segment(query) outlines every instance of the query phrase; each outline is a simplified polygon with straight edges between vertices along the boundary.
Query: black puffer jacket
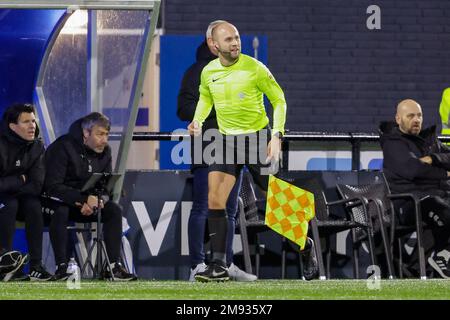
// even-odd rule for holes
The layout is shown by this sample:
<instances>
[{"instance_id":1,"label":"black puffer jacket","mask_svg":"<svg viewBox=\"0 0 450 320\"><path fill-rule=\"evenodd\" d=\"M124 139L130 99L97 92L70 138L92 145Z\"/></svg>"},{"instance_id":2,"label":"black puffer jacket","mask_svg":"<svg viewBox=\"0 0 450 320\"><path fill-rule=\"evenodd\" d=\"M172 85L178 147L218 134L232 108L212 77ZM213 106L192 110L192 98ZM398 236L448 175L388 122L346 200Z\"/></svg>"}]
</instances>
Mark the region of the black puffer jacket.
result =
<instances>
[{"instance_id":1,"label":"black puffer jacket","mask_svg":"<svg viewBox=\"0 0 450 320\"><path fill-rule=\"evenodd\" d=\"M196 62L187 69L183 77L178 97L177 114L180 120L192 122L199 98L199 90L201 74L204 67L211 61L217 58L216 56L211 53L205 41L197 48L196 55ZM218 128L216 117L215 109L213 108L207 119L205 121L203 125L204 130L211 128Z\"/></svg>"},{"instance_id":2,"label":"black puffer jacket","mask_svg":"<svg viewBox=\"0 0 450 320\"><path fill-rule=\"evenodd\" d=\"M35 139L31 141L24 140L9 128L8 124L3 121L0 125L0 193L12 195L40 195L42 188L45 174L44 159L44 145L39 137L39 130L36 126ZM22 175L26 175L26 182L20 177Z\"/></svg>"},{"instance_id":3,"label":"black puffer jacket","mask_svg":"<svg viewBox=\"0 0 450 320\"><path fill-rule=\"evenodd\" d=\"M438 141L435 126L422 130L418 136L406 134L402 133L394 122L384 122L380 124L380 141L383 152L383 170L391 189L395 193L412 192L421 195L430 194L444 196L447 190L450 190L449 180L447 176L447 171L450 171L450 150L443 144ZM423 163L418 159L429 155L432 159L432 165Z\"/></svg>"},{"instance_id":4,"label":"black puffer jacket","mask_svg":"<svg viewBox=\"0 0 450 320\"><path fill-rule=\"evenodd\" d=\"M69 130L69 133L60 137L49 146L45 154L45 162L47 170L45 178L44 190L48 196L54 197L72 206L76 206L76 202L81 204L86 202L88 194L81 192L81 189L89 179L93 173L112 172L112 165L111 150L108 145L103 152L99 154L84 145L81 124L82 118L72 124Z\"/></svg>"},{"instance_id":5,"label":"black puffer jacket","mask_svg":"<svg viewBox=\"0 0 450 320\"><path fill-rule=\"evenodd\" d=\"M216 56L211 53L207 45L206 40L197 48L196 55L196 62L188 68L184 74L178 96L177 113L180 120L190 122L193 120L196 108L199 98L199 89L202 70L209 62L217 58ZM204 131L212 128L217 129L218 127L215 109L213 108L203 124L202 129ZM203 164L192 165L191 168L206 166L204 162ZM202 151L209 143L202 141ZM193 143L195 139L191 139L191 150L194 150ZM191 160L193 164L194 154L195 153L191 152Z\"/></svg>"}]
</instances>

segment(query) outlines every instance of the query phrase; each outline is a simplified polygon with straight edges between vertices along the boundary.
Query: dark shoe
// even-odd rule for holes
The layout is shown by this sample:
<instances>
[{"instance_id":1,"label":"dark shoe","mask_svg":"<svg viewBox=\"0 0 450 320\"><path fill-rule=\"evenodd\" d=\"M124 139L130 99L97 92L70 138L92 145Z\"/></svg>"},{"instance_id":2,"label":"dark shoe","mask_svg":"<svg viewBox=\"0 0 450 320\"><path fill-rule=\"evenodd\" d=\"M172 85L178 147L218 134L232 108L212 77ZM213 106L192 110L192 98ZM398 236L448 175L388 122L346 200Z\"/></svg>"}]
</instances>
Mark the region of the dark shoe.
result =
<instances>
[{"instance_id":1,"label":"dark shoe","mask_svg":"<svg viewBox=\"0 0 450 320\"><path fill-rule=\"evenodd\" d=\"M29 254L22 255L19 251L8 251L10 252L3 253L0 257L0 279L3 281L10 281L14 276L16 272L20 270L23 266L29 262Z\"/></svg>"},{"instance_id":2,"label":"dark shoe","mask_svg":"<svg viewBox=\"0 0 450 320\"><path fill-rule=\"evenodd\" d=\"M114 267L112 269L112 273L114 277L113 279L109 270L105 270L103 273L103 277L105 280L118 281L133 281L137 280L137 276L128 272L122 264L118 262L114 263Z\"/></svg>"},{"instance_id":3,"label":"dark shoe","mask_svg":"<svg viewBox=\"0 0 450 320\"><path fill-rule=\"evenodd\" d=\"M204 272L200 272L195 275L195 277L196 281L203 282L218 282L229 281L230 279L228 271L226 267L221 265L222 264L214 262L210 264L209 264Z\"/></svg>"},{"instance_id":4,"label":"dark shoe","mask_svg":"<svg viewBox=\"0 0 450 320\"><path fill-rule=\"evenodd\" d=\"M318 273L318 264L315 247L314 241L310 238L308 236L307 240L307 244L305 245L305 249L301 252L302 254L303 261L304 265L304 269L303 272L305 280L311 280L317 277Z\"/></svg>"},{"instance_id":5,"label":"dark shoe","mask_svg":"<svg viewBox=\"0 0 450 320\"><path fill-rule=\"evenodd\" d=\"M443 250L437 253L433 252L429 258L428 257L428 262L433 268L442 278L446 279L450 279L450 271L448 268L449 261L450 257L450 252L446 250Z\"/></svg>"},{"instance_id":6,"label":"dark shoe","mask_svg":"<svg viewBox=\"0 0 450 320\"><path fill-rule=\"evenodd\" d=\"M30 275L31 281L49 281L51 280L53 276L40 264L39 265L31 267L30 270Z\"/></svg>"},{"instance_id":7,"label":"dark shoe","mask_svg":"<svg viewBox=\"0 0 450 320\"><path fill-rule=\"evenodd\" d=\"M67 263L62 263L58 265L54 275L51 280L54 281L65 281L69 278L70 274L67 273L67 267L68 267Z\"/></svg>"}]
</instances>

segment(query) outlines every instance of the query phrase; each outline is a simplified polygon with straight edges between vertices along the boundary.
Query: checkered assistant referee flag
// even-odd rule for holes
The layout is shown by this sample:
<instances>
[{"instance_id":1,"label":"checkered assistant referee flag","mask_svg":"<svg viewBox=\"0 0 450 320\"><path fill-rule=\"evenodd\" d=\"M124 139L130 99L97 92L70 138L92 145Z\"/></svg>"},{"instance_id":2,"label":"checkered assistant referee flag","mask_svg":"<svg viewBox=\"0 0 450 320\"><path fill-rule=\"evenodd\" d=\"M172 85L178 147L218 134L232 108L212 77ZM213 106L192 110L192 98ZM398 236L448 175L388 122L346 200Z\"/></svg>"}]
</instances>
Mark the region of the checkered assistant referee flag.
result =
<instances>
[{"instance_id":1,"label":"checkered assistant referee flag","mask_svg":"<svg viewBox=\"0 0 450 320\"><path fill-rule=\"evenodd\" d=\"M304 249L307 237L308 229L308 223L315 215L314 195L310 192L295 186L285 181L270 175L267 197L265 224L278 233L294 242L300 246L302 251Z\"/></svg>"}]
</instances>

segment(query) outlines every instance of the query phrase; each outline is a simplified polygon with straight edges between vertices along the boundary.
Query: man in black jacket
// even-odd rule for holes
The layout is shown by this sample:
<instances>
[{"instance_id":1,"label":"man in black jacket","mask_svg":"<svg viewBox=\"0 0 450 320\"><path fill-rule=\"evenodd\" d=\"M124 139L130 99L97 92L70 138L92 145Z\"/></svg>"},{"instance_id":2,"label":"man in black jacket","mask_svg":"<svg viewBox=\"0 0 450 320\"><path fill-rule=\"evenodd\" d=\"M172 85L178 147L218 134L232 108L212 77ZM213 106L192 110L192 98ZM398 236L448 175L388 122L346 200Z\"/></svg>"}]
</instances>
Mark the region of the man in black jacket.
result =
<instances>
[{"instance_id":1,"label":"man in black jacket","mask_svg":"<svg viewBox=\"0 0 450 320\"><path fill-rule=\"evenodd\" d=\"M425 196L432 196L422 204L422 216L427 225L431 226L435 244L434 251L427 261L444 279L450 277L449 263L450 253L449 249L450 229L450 199L449 195L450 187L449 181L450 173L450 150L443 144L438 141L435 126L422 130L423 115L420 105L414 100L408 99L400 102L397 108L396 123L384 123L380 124L381 137L380 141L384 157L383 168L386 178L393 193L412 193L421 198ZM401 222L410 224L414 222L414 213L401 203L396 203L399 208Z\"/></svg>"},{"instance_id":2,"label":"man in black jacket","mask_svg":"<svg viewBox=\"0 0 450 320\"><path fill-rule=\"evenodd\" d=\"M41 264L42 254L43 220L41 209L40 196L44 179L44 147L42 141L38 138L39 132L36 122L34 107L29 104L17 104L11 106L5 111L0 128L0 251L12 249L16 218L24 219L26 234L30 257L30 276L26 275L21 270L15 277L25 280L45 281L52 279L50 275Z\"/></svg>"},{"instance_id":3,"label":"man in black jacket","mask_svg":"<svg viewBox=\"0 0 450 320\"><path fill-rule=\"evenodd\" d=\"M47 196L59 201L49 200L52 211L50 226L50 235L57 265L55 280L64 280L68 278L67 269L67 255L66 251L67 239L67 229L68 221L87 222L96 221L95 210L99 204L102 208L102 220L104 224L104 236L107 252L111 263L109 267L113 272L115 280L124 281L134 280L137 278L132 274L128 273L120 262L120 251L122 232L122 210L114 201L99 202L95 195L80 191L93 173L112 172L111 150L108 144L108 139L110 128L110 120L98 112L94 112L74 122L69 129L69 133L60 137L48 147L45 156L45 162L48 169L45 178L44 189ZM109 272L105 271L104 276L109 277Z\"/></svg>"},{"instance_id":4,"label":"man in black jacket","mask_svg":"<svg viewBox=\"0 0 450 320\"><path fill-rule=\"evenodd\" d=\"M205 230L208 213L208 165L202 161L202 163L194 163L194 139L192 139L191 150L191 156L192 160L191 171L193 174L193 206L189 217L188 226L188 239L191 268L189 280L194 281L194 277L196 273L206 270L204 247ZM217 58L217 53L212 41L212 29L217 25L223 22L221 19L210 23L207 30L205 41L197 48L196 57L196 62L187 69L183 77L178 97L177 115L181 120L191 122L193 119L197 103L199 99L199 94L200 76L203 69L209 62ZM233 242L234 232L228 232L227 237L227 245L226 250L228 271L232 280L241 281L253 281L257 279L256 275L249 274L238 268L233 262L233 252L232 248ZM237 199L240 188L242 178L240 177L230 194L227 206L228 230L235 230L237 207ZM218 129L214 107L202 127L205 131L209 129ZM202 153L207 144L200 139L195 139L197 143L202 143Z\"/></svg>"}]
</instances>

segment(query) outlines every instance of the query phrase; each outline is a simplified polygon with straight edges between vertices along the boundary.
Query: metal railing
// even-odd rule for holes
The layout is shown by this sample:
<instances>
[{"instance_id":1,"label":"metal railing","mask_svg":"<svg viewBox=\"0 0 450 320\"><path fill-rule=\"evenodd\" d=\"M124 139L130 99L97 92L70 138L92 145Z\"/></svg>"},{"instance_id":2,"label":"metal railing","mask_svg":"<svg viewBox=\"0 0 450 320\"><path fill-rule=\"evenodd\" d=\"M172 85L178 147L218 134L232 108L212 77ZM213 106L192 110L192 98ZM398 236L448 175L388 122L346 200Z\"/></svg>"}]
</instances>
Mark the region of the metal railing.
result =
<instances>
[{"instance_id":1,"label":"metal railing","mask_svg":"<svg viewBox=\"0 0 450 320\"><path fill-rule=\"evenodd\" d=\"M288 163L289 141L313 141L324 142L328 141L335 142L347 142L351 144L352 160L352 170L359 170L361 147L361 142L377 142L381 136L375 133L348 133L336 132L332 133L326 132L311 132L289 131L284 136L282 149L284 154L283 159L283 167L288 168ZM171 132L134 132L132 140L135 141L178 141L190 136L187 134L174 134ZM119 141L122 135L119 133L110 133L110 139ZM450 136L438 136L438 139L443 142L450 142Z\"/></svg>"}]
</instances>

